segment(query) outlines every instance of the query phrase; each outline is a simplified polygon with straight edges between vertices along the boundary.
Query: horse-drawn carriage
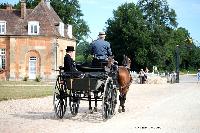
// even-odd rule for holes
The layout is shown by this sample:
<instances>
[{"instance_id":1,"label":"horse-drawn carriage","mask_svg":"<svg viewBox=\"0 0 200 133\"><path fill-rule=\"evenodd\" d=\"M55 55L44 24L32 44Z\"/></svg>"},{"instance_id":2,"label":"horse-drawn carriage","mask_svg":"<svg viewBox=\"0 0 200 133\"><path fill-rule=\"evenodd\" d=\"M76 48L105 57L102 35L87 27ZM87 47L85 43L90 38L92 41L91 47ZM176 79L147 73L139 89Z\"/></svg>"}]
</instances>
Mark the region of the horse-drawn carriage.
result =
<instances>
[{"instance_id":1,"label":"horse-drawn carriage","mask_svg":"<svg viewBox=\"0 0 200 133\"><path fill-rule=\"evenodd\" d=\"M120 106L118 112L125 112L125 105L126 95L128 91L130 84L132 80L129 70L131 61L128 57L125 57L124 60L125 61L124 66L120 66L115 62L113 58L109 58L105 65L105 61L103 67L89 67L82 65L77 65L78 71L68 72L64 72L62 67L59 68L59 74L58 74L54 91L53 101L55 113L58 118L63 118L68 104L72 115L77 115L79 109L79 105L81 100L85 100L89 102L89 110L92 110L91 102L95 102L94 111L97 111L97 102L102 100L102 116L104 120L112 117L115 113L115 109L117 102L117 90L118 88L120 93L119 96Z\"/></svg>"},{"instance_id":2,"label":"horse-drawn carriage","mask_svg":"<svg viewBox=\"0 0 200 133\"><path fill-rule=\"evenodd\" d=\"M117 89L115 84L116 82L117 71L116 68L117 66L113 65L110 68L106 67L93 67L77 66L78 71L72 72L64 72L61 66L59 69L59 73L57 77L56 83L54 91L53 101L55 113L58 118L62 118L65 114L67 106L69 106L71 114L73 115L77 115L79 109L79 105L81 100L85 100L89 102L89 110L92 110L91 102L95 102L95 103L94 111L97 111L97 103L98 101L102 101L102 115L103 119L107 119L114 115L115 109L117 102Z\"/></svg>"}]
</instances>

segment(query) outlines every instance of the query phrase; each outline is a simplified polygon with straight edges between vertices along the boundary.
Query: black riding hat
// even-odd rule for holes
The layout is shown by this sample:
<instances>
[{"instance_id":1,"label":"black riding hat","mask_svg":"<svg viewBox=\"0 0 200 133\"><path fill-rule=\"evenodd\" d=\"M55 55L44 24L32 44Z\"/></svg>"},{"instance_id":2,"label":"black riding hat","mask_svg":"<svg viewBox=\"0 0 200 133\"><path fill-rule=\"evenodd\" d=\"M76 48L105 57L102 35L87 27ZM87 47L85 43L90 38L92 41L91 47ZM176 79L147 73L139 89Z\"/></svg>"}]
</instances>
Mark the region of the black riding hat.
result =
<instances>
[{"instance_id":1,"label":"black riding hat","mask_svg":"<svg viewBox=\"0 0 200 133\"><path fill-rule=\"evenodd\" d=\"M71 51L75 51L73 46L67 46L67 48L66 50L65 48L66 52Z\"/></svg>"}]
</instances>

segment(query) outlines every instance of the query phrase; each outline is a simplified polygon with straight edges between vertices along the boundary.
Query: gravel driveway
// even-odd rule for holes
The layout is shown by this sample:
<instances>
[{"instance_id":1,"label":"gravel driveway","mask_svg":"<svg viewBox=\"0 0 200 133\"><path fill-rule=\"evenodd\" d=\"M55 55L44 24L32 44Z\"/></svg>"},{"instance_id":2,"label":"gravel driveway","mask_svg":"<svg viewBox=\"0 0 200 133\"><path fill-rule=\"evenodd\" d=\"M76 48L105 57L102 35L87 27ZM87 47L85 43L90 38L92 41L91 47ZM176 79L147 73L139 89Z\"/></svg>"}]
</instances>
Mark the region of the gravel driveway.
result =
<instances>
[{"instance_id":1,"label":"gravel driveway","mask_svg":"<svg viewBox=\"0 0 200 133\"><path fill-rule=\"evenodd\" d=\"M61 133L100 133L104 132L109 133L113 132L122 133L148 132L156 133L154 132L171 133L200 133L200 84L193 82L183 82L178 84L132 84L127 96L126 107L126 113L117 113L112 118L104 122L101 115L101 102L98 103L98 112L90 114L88 110L88 103L84 101L81 101L79 113L76 117L72 117L69 112L66 114L62 120L56 118L54 114L52 102L52 96L41 98L14 100L0 102L0 132L3 133L56 133L54 132Z\"/></svg>"}]
</instances>

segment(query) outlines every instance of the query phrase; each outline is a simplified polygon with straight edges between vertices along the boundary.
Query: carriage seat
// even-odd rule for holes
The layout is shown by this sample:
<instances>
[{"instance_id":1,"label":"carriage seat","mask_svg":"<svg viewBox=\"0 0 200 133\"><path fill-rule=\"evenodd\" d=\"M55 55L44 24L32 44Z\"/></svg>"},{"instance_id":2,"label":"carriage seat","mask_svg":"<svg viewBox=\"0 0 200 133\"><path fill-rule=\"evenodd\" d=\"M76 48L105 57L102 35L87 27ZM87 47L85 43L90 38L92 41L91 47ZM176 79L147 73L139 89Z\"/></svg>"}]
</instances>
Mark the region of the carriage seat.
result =
<instances>
[{"instance_id":1,"label":"carriage seat","mask_svg":"<svg viewBox=\"0 0 200 133\"><path fill-rule=\"evenodd\" d=\"M86 75L82 72L77 70L78 71L74 70L76 71L66 71L68 72L64 71L64 67L60 66L59 67L59 71L60 75L64 78L82 78Z\"/></svg>"},{"instance_id":2,"label":"carriage seat","mask_svg":"<svg viewBox=\"0 0 200 133\"><path fill-rule=\"evenodd\" d=\"M105 71L103 70L105 69L99 68L94 68L96 69L88 67L84 67L80 69L82 69L82 71L78 70L80 71L65 72L62 72L61 74L63 78L102 78Z\"/></svg>"},{"instance_id":3,"label":"carriage seat","mask_svg":"<svg viewBox=\"0 0 200 133\"><path fill-rule=\"evenodd\" d=\"M86 64L88 65L82 64L77 64L76 67L78 71L85 72L105 72L105 71L104 67L99 67L90 65Z\"/></svg>"},{"instance_id":4,"label":"carriage seat","mask_svg":"<svg viewBox=\"0 0 200 133\"><path fill-rule=\"evenodd\" d=\"M72 72L63 72L62 74L63 78L84 78L85 76L86 75L82 72L78 71L74 71Z\"/></svg>"},{"instance_id":5,"label":"carriage seat","mask_svg":"<svg viewBox=\"0 0 200 133\"><path fill-rule=\"evenodd\" d=\"M105 71L104 68L96 67L87 67L83 66L81 67L77 70L84 72L104 72Z\"/></svg>"}]
</instances>

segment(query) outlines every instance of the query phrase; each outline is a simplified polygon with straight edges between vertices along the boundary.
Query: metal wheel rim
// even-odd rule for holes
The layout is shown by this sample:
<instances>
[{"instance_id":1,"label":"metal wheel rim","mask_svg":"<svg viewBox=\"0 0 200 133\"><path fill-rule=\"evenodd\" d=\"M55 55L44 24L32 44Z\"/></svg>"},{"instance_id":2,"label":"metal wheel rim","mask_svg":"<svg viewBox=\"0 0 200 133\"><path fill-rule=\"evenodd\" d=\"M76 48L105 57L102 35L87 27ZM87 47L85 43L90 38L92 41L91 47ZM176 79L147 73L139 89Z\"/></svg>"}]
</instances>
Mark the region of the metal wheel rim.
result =
<instances>
[{"instance_id":1,"label":"metal wheel rim","mask_svg":"<svg viewBox=\"0 0 200 133\"><path fill-rule=\"evenodd\" d=\"M62 97L60 92L62 92L60 91L64 89L62 88L61 87L59 83L58 84L58 80L57 78L56 84L54 89L53 104L55 113L57 117L61 119L63 118L66 111L66 99ZM63 94L64 96L64 92L63 90Z\"/></svg>"},{"instance_id":2,"label":"metal wheel rim","mask_svg":"<svg viewBox=\"0 0 200 133\"><path fill-rule=\"evenodd\" d=\"M64 99L57 99L56 96L60 95L55 93L54 94L54 110L57 117L61 119L63 118L66 111L66 103Z\"/></svg>"},{"instance_id":3,"label":"metal wheel rim","mask_svg":"<svg viewBox=\"0 0 200 133\"><path fill-rule=\"evenodd\" d=\"M112 85L112 81L113 82L111 77L108 77L105 84L104 89L103 97L102 102L102 114L103 120L106 120L110 118L111 116L111 104L108 99L112 97L111 94L111 92L110 87L112 86L109 87L108 85ZM107 100L109 101L104 101Z\"/></svg>"}]
</instances>

